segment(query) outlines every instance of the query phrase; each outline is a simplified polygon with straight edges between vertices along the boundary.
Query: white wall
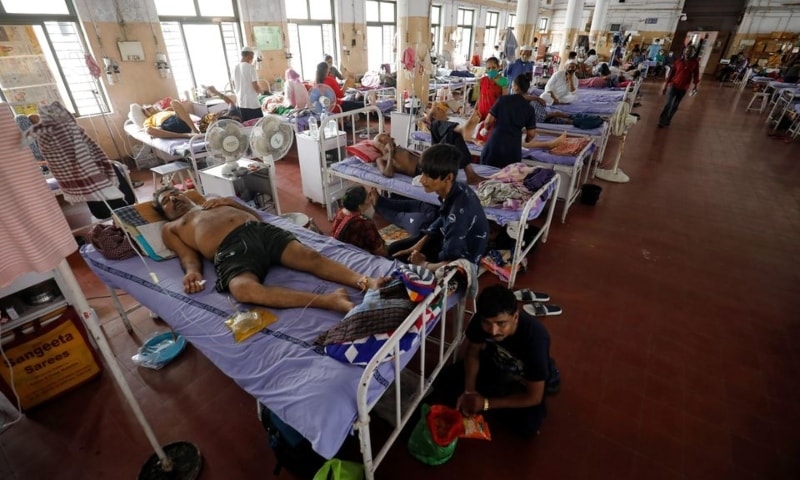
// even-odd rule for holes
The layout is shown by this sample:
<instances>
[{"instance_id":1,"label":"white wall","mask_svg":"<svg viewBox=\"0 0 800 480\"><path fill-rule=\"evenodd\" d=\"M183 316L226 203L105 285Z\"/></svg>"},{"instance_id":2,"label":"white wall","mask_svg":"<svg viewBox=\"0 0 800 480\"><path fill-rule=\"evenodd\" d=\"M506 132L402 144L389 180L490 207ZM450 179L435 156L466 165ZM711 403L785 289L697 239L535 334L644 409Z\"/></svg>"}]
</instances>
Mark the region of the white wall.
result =
<instances>
[{"instance_id":1,"label":"white wall","mask_svg":"<svg viewBox=\"0 0 800 480\"><path fill-rule=\"evenodd\" d=\"M774 32L800 32L800 5L788 6L787 3L793 3L797 4L799 2L793 2L774 0L750 0L745 10L745 14L740 25L737 33L742 34L768 34Z\"/></svg>"}]
</instances>

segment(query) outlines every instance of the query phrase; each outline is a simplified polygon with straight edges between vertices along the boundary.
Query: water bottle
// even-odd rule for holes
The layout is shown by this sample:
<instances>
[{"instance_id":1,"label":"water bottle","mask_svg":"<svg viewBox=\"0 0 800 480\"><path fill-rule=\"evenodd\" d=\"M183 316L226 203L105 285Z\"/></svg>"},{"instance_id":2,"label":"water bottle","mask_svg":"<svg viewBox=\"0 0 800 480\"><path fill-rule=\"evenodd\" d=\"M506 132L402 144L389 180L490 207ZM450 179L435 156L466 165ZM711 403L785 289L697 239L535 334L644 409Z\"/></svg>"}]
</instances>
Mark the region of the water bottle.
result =
<instances>
[{"instance_id":1,"label":"water bottle","mask_svg":"<svg viewBox=\"0 0 800 480\"><path fill-rule=\"evenodd\" d=\"M318 139L319 131L317 121L315 117L311 116L309 119L308 123L309 127L309 134L312 138L317 139Z\"/></svg>"},{"instance_id":2,"label":"water bottle","mask_svg":"<svg viewBox=\"0 0 800 480\"><path fill-rule=\"evenodd\" d=\"M335 138L338 133L338 127L337 122L333 119L328 119L324 126L324 132L325 138Z\"/></svg>"}]
</instances>

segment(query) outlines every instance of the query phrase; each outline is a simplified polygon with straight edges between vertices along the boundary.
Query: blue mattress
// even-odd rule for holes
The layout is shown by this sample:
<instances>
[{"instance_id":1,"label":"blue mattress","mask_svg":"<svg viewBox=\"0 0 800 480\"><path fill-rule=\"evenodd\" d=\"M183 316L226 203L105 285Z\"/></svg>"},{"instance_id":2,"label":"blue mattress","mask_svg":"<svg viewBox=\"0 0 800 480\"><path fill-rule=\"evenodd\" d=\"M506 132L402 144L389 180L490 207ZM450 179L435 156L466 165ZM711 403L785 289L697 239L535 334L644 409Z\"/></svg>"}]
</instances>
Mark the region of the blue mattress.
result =
<instances>
[{"instance_id":1,"label":"blue mattress","mask_svg":"<svg viewBox=\"0 0 800 480\"><path fill-rule=\"evenodd\" d=\"M536 161L552 165L574 166L577 163L582 163L586 153L591 153L593 146L591 144L583 154L576 156L571 156L555 155L544 149L538 148L532 149L522 147L522 158ZM430 133L420 131L416 131L411 134L411 139L428 144L432 142ZM481 154L482 146L471 142L467 142L467 146L472 154L478 156ZM556 136L550 135L537 135L537 140L547 141L556 138Z\"/></svg>"},{"instance_id":2,"label":"blue mattress","mask_svg":"<svg viewBox=\"0 0 800 480\"><path fill-rule=\"evenodd\" d=\"M373 185L410 198L436 205L440 203L435 193L426 193L423 188L412 185L412 178L406 175L397 173L391 178L383 176L378 170L374 163L366 163L357 158L352 157L332 164L330 168L335 172L360 180L368 184ZM485 207L484 211L488 219L502 226L506 225L511 222L520 220L521 210L514 210L497 207ZM528 216L528 220L536 219L540 215L553 192L553 183L549 187L540 192ZM500 170L490 166L472 164L475 171L480 176L487 177ZM465 183L466 179L464 172L460 170L458 180Z\"/></svg>"}]
</instances>

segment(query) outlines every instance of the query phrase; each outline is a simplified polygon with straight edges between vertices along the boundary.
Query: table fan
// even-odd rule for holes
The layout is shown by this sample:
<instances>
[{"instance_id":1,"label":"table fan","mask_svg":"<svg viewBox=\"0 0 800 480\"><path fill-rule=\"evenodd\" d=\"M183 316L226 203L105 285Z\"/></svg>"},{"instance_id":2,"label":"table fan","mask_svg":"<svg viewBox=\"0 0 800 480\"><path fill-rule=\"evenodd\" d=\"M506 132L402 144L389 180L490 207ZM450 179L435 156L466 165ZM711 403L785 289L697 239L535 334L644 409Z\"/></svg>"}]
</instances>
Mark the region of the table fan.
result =
<instances>
[{"instance_id":1,"label":"table fan","mask_svg":"<svg viewBox=\"0 0 800 480\"><path fill-rule=\"evenodd\" d=\"M321 84L313 87L309 92L309 97L311 104L311 109L318 115L325 113L330 113L336 105L336 96L332 88L325 84Z\"/></svg>"},{"instance_id":2,"label":"table fan","mask_svg":"<svg viewBox=\"0 0 800 480\"><path fill-rule=\"evenodd\" d=\"M281 159L286 155L292 144L293 138L293 128L287 123L283 122L280 116L272 114L267 114L254 125L250 133L249 140L250 147L254 156L260 157L266 163Z\"/></svg>"},{"instance_id":3,"label":"table fan","mask_svg":"<svg viewBox=\"0 0 800 480\"><path fill-rule=\"evenodd\" d=\"M225 164L222 170L222 174L228 176L233 175L238 167L238 160L243 157L247 150L248 144L248 135L246 130L242 124L234 120L228 119L222 119L216 121L209 126L205 136L208 150L214 155L224 158Z\"/></svg>"}]
</instances>

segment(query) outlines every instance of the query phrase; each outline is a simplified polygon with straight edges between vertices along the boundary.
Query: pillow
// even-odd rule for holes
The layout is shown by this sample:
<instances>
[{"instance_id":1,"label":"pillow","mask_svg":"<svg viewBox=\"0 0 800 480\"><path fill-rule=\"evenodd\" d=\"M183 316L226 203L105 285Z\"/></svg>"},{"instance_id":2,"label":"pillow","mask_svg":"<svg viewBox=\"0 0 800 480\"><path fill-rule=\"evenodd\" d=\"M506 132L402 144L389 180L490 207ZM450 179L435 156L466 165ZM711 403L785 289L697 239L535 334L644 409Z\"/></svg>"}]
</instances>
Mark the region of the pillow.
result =
<instances>
[{"instance_id":1,"label":"pillow","mask_svg":"<svg viewBox=\"0 0 800 480\"><path fill-rule=\"evenodd\" d=\"M353 145L347 146L346 149L349 154L358 158L364 162L369 163L373 162L382 155L382 152L373 144L371 140L363 140Z\"/></svg>"},{"instance_id":2,"label":"pillow","mask_svg":"<svg viewBox=\"0 0 800 480\"><path fill-rule=\"evenodd\" d=\"M395 280L379 290L371 290L366 293L363 301L346 314L342 321L318 337L314 343L324 346L335 343L349 342L367 337L376 334L383 334L392 331L398 327L413 309L414 305L403 292L402 285L399 281Z\"/></svg>"},{"instance_id":3,"label":"pillow","mask_svg":"<svg viewBox=\"0 0 800 480\"><path fill-rule=\"evenodd\" d=\"M120 223L120 227L131 237L145 254L156 261L172 258L176 255L164 245L161 236L161 228L166 220L155 208L152 202L143 202L137 204L124 207L114 210L114 214ZM205 198L195 190L190 190L185 193L194 203L201 204L205 202Z\"/></svg>"},{"instance_id":4,"label":"pillow","mask_svg":"<svg viewBox=\"0 0 800 480\"><path fill-rule=\"evenodd\" d=\"M365 365L369 363L377 352L391 336L393 332L386 332L374 334L349 342L329 344L324 347L326 354L332 358L342 362L357 365ZM438 302L433 304L420 315L412 327L399 339L399 349L401 354L414 349L418 345L423 325L426 333L430 333L442 312L442 303ZM388 354L381 362L389 361L394 358L392 354Z\"/></svg>"},{"instance_id":5,"label":"pillow","mask_svg":"<svg viewBox=\"0 0 800 480\"><path fill-rule=\"evenodd\" d=\"M566 138L558 145L550 149L550 153L555 155L572 156L577 156L591 141L591 139L585 138Z\"/></svg>"},{"instance_id":6,"label":"pillow","mask_svg":"<svg viewBox=\"0 0 800 480\"><path fill-rule=\"evenodd\" d=\"M142 129L144 123L147 118L141 105L135 103L131 103L130 108L129 114L128 116L132 123L138 127Z\"/></svg>"},{"instance_id":7,"label":"pillow","mask_svg":"<svg viewBox=\"0 0 800 480\"><path fill-rule=\"evenodd\" d=\"M400 264L392 273L392 277L401 281L407 292L408 297L413 303L418 303L424 300L427 296L433 292L436 286L436 279L434 274L426 268L416 265L412 265Z\"/></svg>"}]
</instances>

